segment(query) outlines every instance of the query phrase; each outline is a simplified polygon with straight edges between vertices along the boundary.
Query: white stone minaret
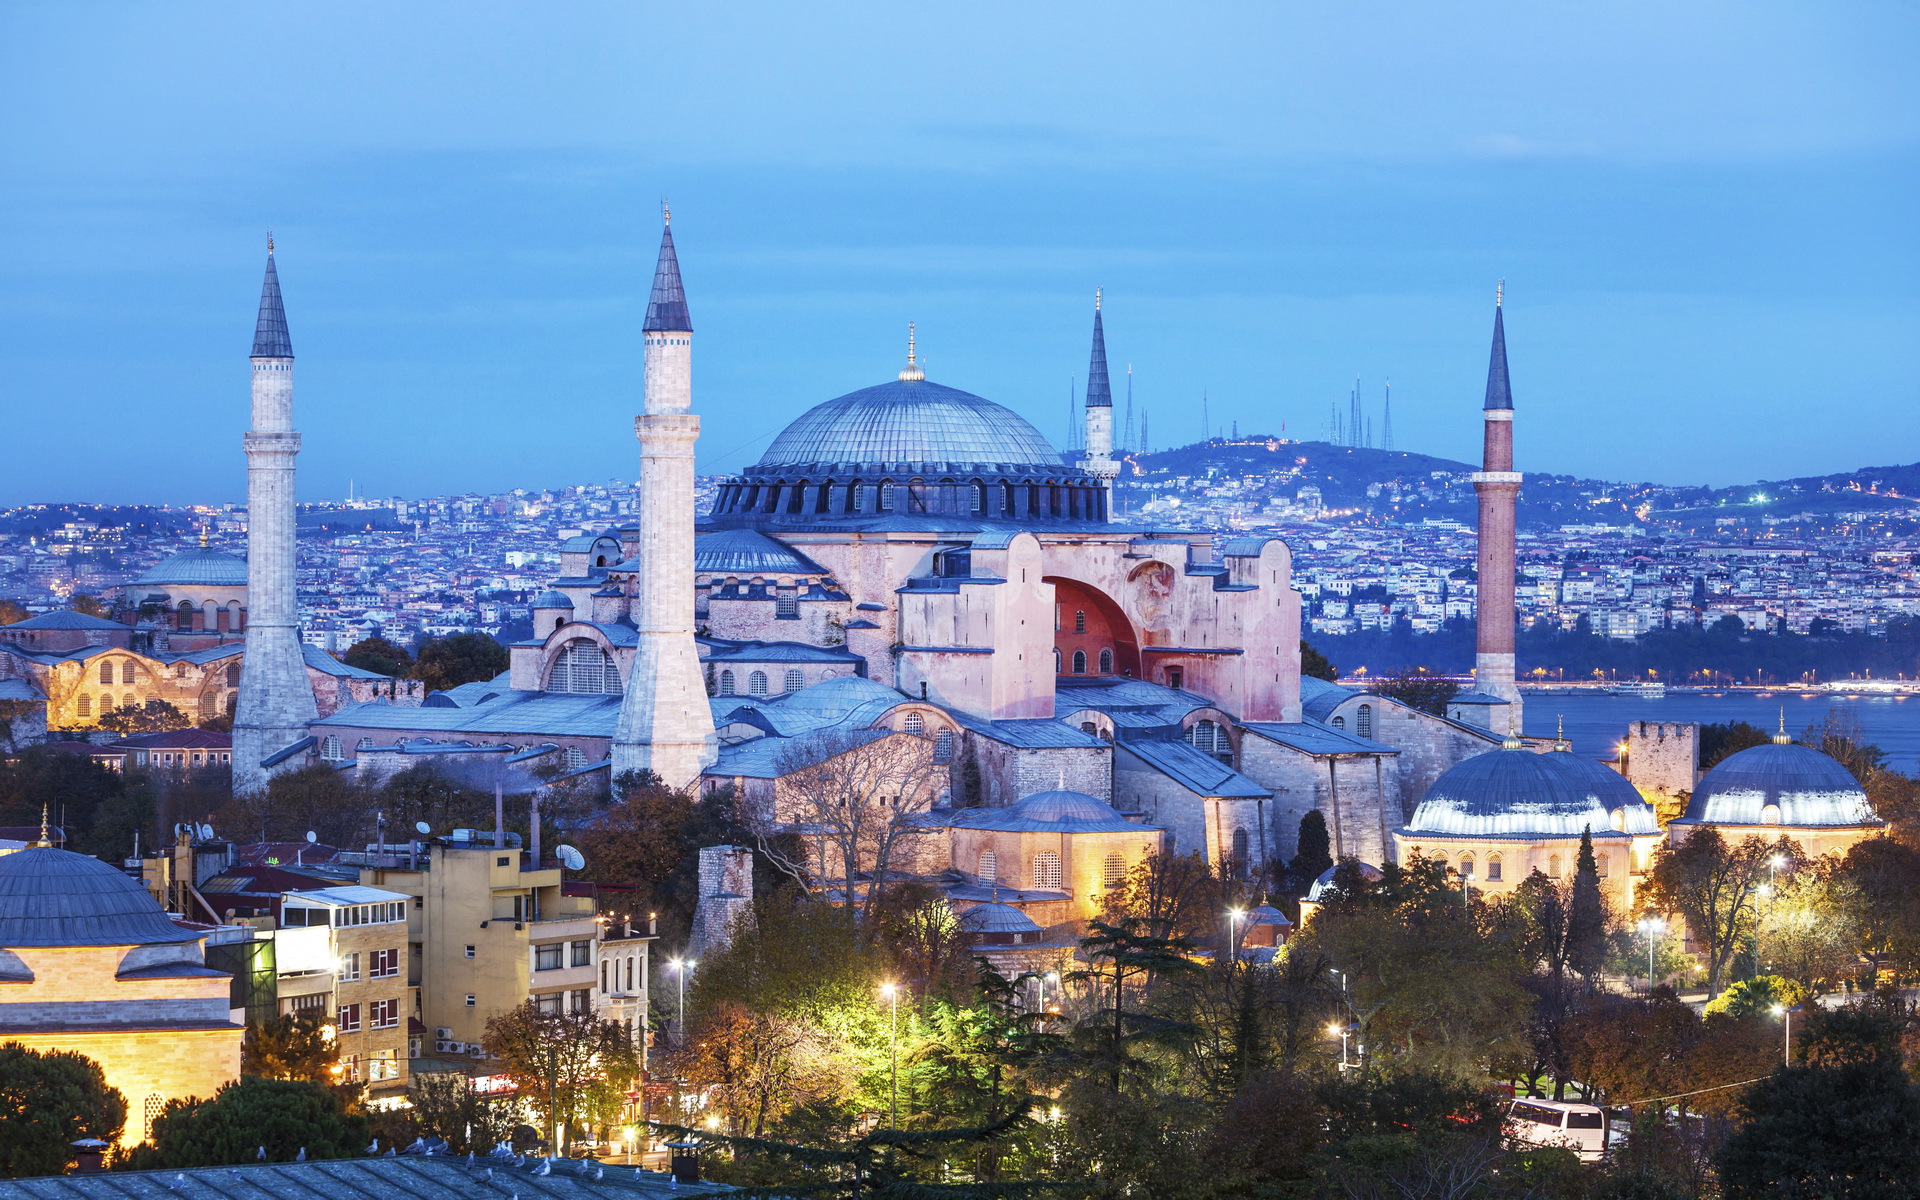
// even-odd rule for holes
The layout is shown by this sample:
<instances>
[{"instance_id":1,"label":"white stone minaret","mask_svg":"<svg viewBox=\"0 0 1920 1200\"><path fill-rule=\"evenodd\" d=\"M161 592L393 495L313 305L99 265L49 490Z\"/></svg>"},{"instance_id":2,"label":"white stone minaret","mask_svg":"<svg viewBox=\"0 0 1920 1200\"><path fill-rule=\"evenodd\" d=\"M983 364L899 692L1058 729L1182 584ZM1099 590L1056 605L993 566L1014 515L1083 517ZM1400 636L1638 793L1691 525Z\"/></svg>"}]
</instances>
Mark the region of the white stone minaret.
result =
<instances>
[{"instance_id":1,"label":"white stone minaret","mask_svg":"<svg viewBox=\"0 0 1920 1200\"><path fill-rule=\"evenodd\" d=\"M233 787L236 794L247 794L263 788L270 774L300 764L297 754L269 769L262 762L308 736L307 724L318 716L304 663L297 625L296 566L295 461L302 439L292 426L293 354L270 240L251 360L252 386L251 428L242 441L248 464L248 600L244 650L233 732Z\"/></svg>"},{"instance_id":2,"label":"white stone minaret","mask_svg":"<svg viewBox=\"0 0 1920 1200\"><path fill-rule=\"evenodd\" d=\"M638 640L611 746L614 778L630 771L650 771L670 787L685 787L696 783L702 770L717 759L717 740L698 657L694 610L694 454L700 419L691 413L691 323L669 225L664 229L655 278L644 325L644 404L634 426L641 447L638 510L637 590L631 609Z\"/></svg>"},{"instance_id":3,"label":"white stone minaret","mask_svg":"<svg viewBox=\"0 0 1920 1200\"><path fill-rule=\"evenodd\" d=\"M1112 458L1113 440L1113 410L1101 312L1101 293L1096 289L1093 335L1085 408L1085 456L1079 465L1101 480L1105 497L1105 518L1111 515L1113 483L1119 472L1119 464Z\"/></svg>"}]
</instances>

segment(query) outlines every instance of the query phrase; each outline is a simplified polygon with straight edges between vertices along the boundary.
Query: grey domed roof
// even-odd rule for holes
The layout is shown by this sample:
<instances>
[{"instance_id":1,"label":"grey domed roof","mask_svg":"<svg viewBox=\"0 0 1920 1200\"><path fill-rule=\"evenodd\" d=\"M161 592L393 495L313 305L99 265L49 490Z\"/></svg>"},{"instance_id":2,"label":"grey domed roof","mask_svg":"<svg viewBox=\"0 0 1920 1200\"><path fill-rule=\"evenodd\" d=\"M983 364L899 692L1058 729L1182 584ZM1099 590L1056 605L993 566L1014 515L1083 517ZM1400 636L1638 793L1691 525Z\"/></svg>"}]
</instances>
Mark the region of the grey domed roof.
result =
<instances>
[{"instance_id":1,"label":"grey domed roof","mask_svg":"<svg viewBox=\"0 0 1920 1200\"><path fill-rule=\"evenodd\" d=\"M1319 903L1329 891L1338 891L1335 881L1342 864L1337 862L1334 866L1328 868L1318 875L1305 897L1306 902ZM1363 878L1370 882L1379 883L1385 876L1379 868L1364 862L1356 862L1355 865Z\"/></svg>"},{"instance_id":2,"label":"grey domed roof","mask_svg":"<svg viewBox=\"0 0 1920 1200\"><path fill-rule=\"evenodd\" d=\"M43 847L26 849L0 857L0 947L122 946L193 941L205 934L184 928L172 921L142 885L101 860L60 849Z\"/></svg>"},{"instance_id":3,"label":"grey domed roof","mask_svg":"<svg viewBox=\"0 0 1920 1200\"><path fill-rule=\"evenodd\" d=\"M1072 833L1138 831L1145 832L1156 831L1157 827L1142 825L1128 820L1111 806L1087 794L1066 790L1051 790L1033 794L1007 807L965 810L964 821L955 821L969 828L1010 832L1030 832L1047 831Z\"/></svg>"},{"instance_id":4,"label":"grey domed roof","mask_svg":"<svg viewBox=\"0 0 1920 1200\"><path fill-rule=\"evenodd\" d=\"M175 555L156 565L133 581L132 586L198 585L203 586L246 586L248 581L246 560L206 547L197 547Z\"/></svg>"},{"instance_id":5,"label":"grey domed roof","mask_svg":"<svg viewBox=\"0 0 1920 1200\"><path fill-rule=\"evenodd\" d=\"M979 396L923 380L897 380L856 391L818 405L791 423L776 437L750 474L815 463L1000 463L1061 468L1061 457L1042 434L1012 410Z\"/></svg>"},{"instance_id":6,"label":"grey domed roof","mask_svg":"<svg viewBox=\"0 0 1920 1200\"><path fill-rule=\"evenodd\" d=\"M1769 824L1767 809L1774 806L1781 825L1846 827L1878 823L1862 786L1837 760L1809 746L1775 743L1751 747L1733 754L1709 770L1691 795L1686 820L1743 825Z\"/></svg>"},{"instance_id":7,"label":"grey domed roof","mask_svg":"<svg viewBox=\"0 0 1920 1200\"><path fill-rule=\"evenodd\" d=\"M1248 911L1245 918L1245 923L1248 928L1268 926L1288 927L1293 924L1284 914L1270 905L1263 903Z\"/></svg>"},{"instance_id":8,"label":"grey domed roof","mask_svg":"<svg viewBox=\"0 0 1920 1200\"><path fill-rule=\"evenodd\" d=\"M983 903L970 908L959 917L958 924L961 931L969 933L1024 933L1040 931L1041 927L1020 910L1009 905L998 903Z\"/></svg>"},{"instance_id":9,"label":"grey domed roof","mask_svg":"<svg viewBox=\"0 0 1920 1200\"><path fill-rule=\"evenodd\" d=\"M1617 774L1561 749L1543 754L1522 748L1504 748L1472 757L1447 770L1431 785L1406 828L1409 834L1503 837L1575 837L1588 828L1597 836L1617 830L1633 833L1653 833L1659 830L1652 810L1631 784Z\"/></svg>"},{"instance_id":10,"label":"grey domed roof","mask_svg":"<svg viewBox=\"0 0 1920 1200\"><path fill-rule=\"evenodd\" d=\"M824 568L780 541L754 530L734 529L701 533L696 536L694 554L696 571L708 572L805 575L827 574Z\"/></svg>"},{"instance_id":11,"label":"grey domed roof","mask_svg":"<svg viewBox=\"0 0 1920 1200\"><path fill-rule=\"evenodd\" d=\"M548 589L535 596L529 605L533 609L563 609L570 610L574 608L572 600L563 593L553 589Z\"/></svg>"}]
</instances>

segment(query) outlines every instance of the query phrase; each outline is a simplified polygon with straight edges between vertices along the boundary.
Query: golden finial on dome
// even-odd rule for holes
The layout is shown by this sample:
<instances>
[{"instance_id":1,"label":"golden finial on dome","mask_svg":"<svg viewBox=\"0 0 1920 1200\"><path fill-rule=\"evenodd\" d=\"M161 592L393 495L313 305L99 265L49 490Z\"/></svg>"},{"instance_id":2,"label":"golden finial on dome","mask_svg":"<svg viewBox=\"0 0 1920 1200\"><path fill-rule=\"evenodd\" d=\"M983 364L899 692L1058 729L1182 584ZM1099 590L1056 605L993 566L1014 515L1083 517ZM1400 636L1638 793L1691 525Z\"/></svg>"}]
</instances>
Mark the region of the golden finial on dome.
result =
<instances>
[{"instance_id":1,"label":"golden finial on dome","mask_svg":"<svg viewBox=\"0 0 1920 1200\"><path fill-rule=\"evenodd\" d=\"M204 523L202 523L199 530L198 540L200 549L206 549L209 544L209 539L207 529Z\"/></svg>"},{"instance_id":2,"label":"golden finial on dome","mask_svg":"<svg viewBox=\"0 0 1920 1200\"><path fill-rule=\"evenodd\" d=\"M1514 714L1510 710L1508 716L1509 729L1502 744L1504 749L1524 749L1524 743L1517 731Z\"/></svg>"},{"instance_id":3,"label":"golden finial on dome","mask_svg":"<svg viewBox=\"0 0 1920 1200\"><path fill-rule=\"evenodd\" d=\"M1496 285L1496 308L1502 307L1503 302L1504 278L1501 278Z\"/></svg>"},{"instance_id":4,"label":"golden finial on dome","mask_svg":"<svg viewBox=\"0 0 1920 1200\"><path fill-rule=\"evenodd\" d=\"M671 219L669 202L663 197L662 202L662 213L663 225L670 225L670 219Z\"/></svg>"},{"instance_id":5,"label":"golden finial on dome","mask_svg":"<svg viewBox=\"0 0 1920 1200\"><path fill-rule=\"evenodd\" d=\"M1096 311L1101 310L1102 289L1097 286L1096 290L1095 305Z\"/></svg>"},{"instance_id":6,"label":"golden finial on dome","mask_svg":"<svg viewBox=\"0 0 1920 1200\"><path fill-rule=\"evenodd\" d=\"M47 804L43 802L39 840L29 844L29 848L52 848L49 813Z\"/></svg>"},{"instance_id":7,"label":"golden finial on dome","mask_svg":"<svg viewBox=\"0 0 1920 1200\"><path fill-rule=\"evenodd\" d=\"M909 340L907 365L897 374L900 381L920 381L925 379L924 369L918 364L916 357L916 323L909 322Z\"/></svg>"},{"instance_id":8,"label":"golden finial on dome","mask_svg":"<svg viewBox=\"0 0 1920 1200\"><path fill-rule=\"evenodd\" d=\"M272 231L269 229L268 246L268 250L270 257L274 252L274 239Z\"/></svg>"},{"instance_id":9,"label":"golden finial on dome","mask_svg":"<svg viewBox=\"0 0 1920 1200\"><path fill-rule=\"evenodd\" d=\"M1777 730L1772 740L1774 744L1781 745L1791 744L1791 739L1785 730L1784 711L1783 704L1779 711L1779 721Z\"/></svg>"}]
</instances>

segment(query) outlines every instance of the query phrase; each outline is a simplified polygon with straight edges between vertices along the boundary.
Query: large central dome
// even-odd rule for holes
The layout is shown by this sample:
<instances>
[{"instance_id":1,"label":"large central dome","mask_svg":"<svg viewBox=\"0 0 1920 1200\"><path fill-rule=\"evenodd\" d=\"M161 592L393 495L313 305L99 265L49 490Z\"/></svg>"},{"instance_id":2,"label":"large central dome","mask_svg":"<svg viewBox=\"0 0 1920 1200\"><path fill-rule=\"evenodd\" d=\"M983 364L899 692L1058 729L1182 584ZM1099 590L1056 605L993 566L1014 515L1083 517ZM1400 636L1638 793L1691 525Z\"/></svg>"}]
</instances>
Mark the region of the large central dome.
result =
<instances>
[{"instance_id":1,"label":"large central dome","mask_svg":"<svg viewBox=\"0 0 1920 1200\"><path fill-rule=\"evenodd\" d=\"M770 471L814 464L956 464L969 463L1058 468L1062 460L1044 436L1030 423L1006 407L976 395L923 380L903 379L856 391L816 406L794 421L776 437L753 471Z\"/></svg>"}]
</instances>

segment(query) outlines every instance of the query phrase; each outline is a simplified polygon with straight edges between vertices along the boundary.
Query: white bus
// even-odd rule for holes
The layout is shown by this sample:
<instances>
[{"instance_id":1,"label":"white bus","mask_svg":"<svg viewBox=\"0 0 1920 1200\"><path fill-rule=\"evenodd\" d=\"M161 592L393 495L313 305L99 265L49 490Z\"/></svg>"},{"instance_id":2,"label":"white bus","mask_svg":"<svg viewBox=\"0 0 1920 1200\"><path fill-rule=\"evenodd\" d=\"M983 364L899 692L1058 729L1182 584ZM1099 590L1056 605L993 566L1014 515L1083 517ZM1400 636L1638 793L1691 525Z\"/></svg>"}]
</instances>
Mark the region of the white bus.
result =
<instances>
[{"instance_id":1,"label":"white bus","mask_svg":"<svg viewBox=\"0 0 1920 1200\"><path fill-rule=\"evenodd\" d=\"M1607 1119L1603 1110L1590 1104L1534 1099L1518 1099L1513 1102L1507 1121L1507 1131L1516 1139L1537 1145L1564 1147L1575 1151L1582 1161L1598 1161L1605 1151L1607 1139Z\"/></svg>"}]
</instances>

